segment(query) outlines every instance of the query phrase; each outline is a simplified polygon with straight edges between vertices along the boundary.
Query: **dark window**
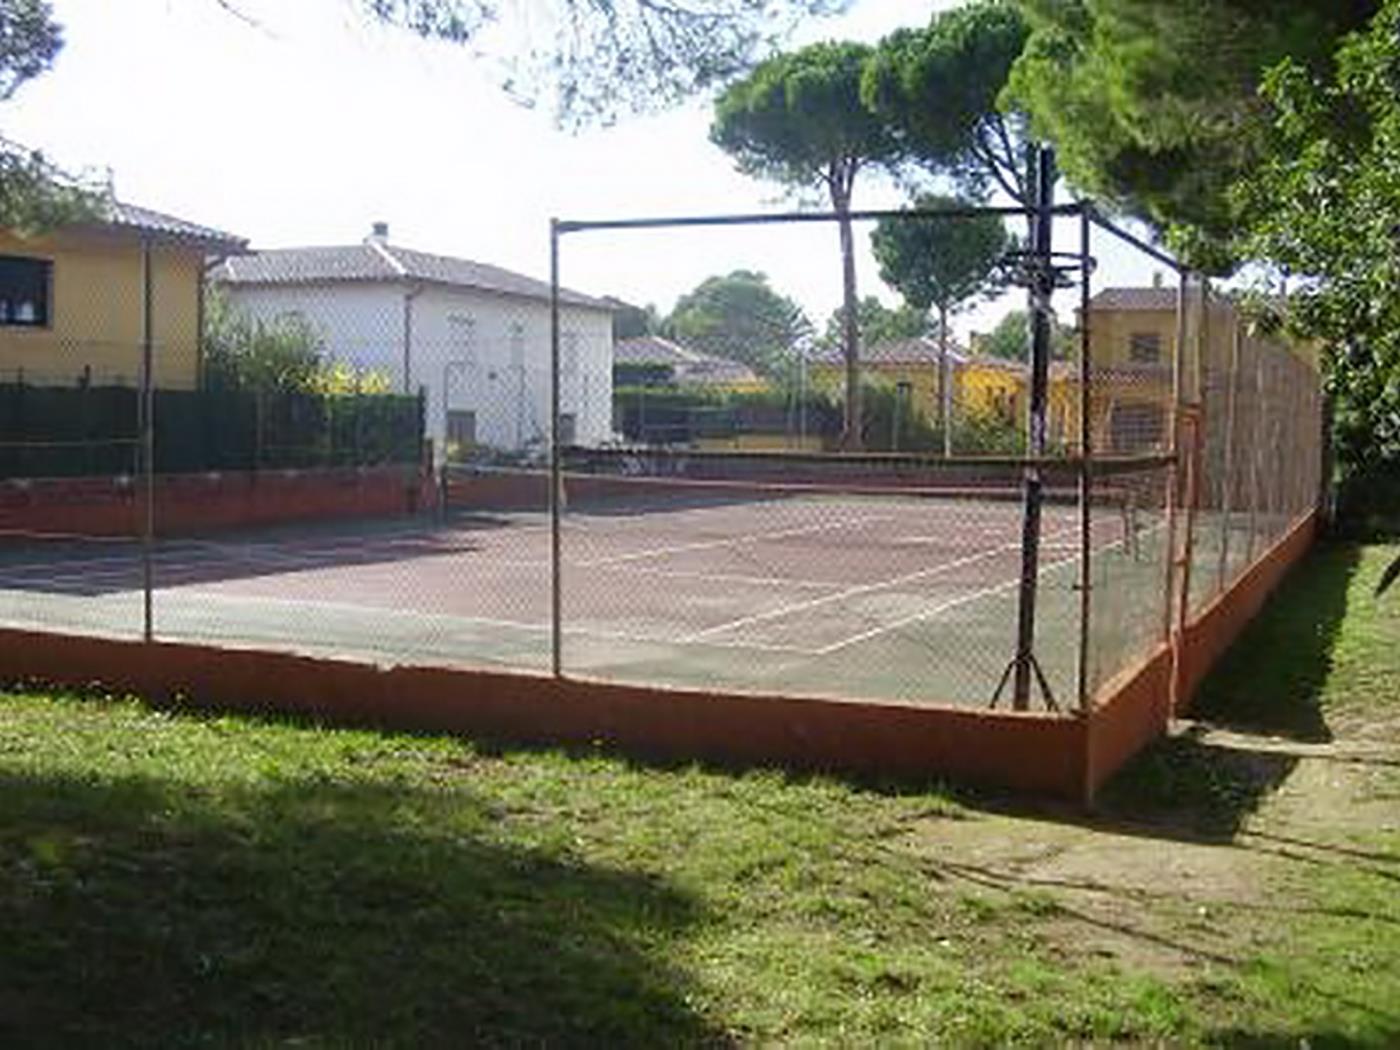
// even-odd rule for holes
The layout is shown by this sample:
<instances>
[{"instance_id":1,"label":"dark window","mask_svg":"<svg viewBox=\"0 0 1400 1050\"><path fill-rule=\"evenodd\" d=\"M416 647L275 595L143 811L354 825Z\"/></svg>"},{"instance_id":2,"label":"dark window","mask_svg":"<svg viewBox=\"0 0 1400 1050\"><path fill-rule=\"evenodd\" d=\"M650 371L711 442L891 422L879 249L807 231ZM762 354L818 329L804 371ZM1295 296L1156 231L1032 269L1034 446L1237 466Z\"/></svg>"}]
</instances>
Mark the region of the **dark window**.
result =
<instances>
[{"instance_id":1,"label":"dark window","mask_svg":"<svg viewBox=\"0 0 1400 1050\"><path fill-rule=\"evenodd\" d=\"M1161 405L1139 401L1115 405L1111 417L1111 436L1113 451L1127 453L1140 452L1159 447L1163 442L1165 430L1165 413Z\"/></svg>"},{"instance_id":2,"label":"dark window","mask_svg":"<svg viewBox=\"0 0 1400 1050\"><path fill-rule=\"evenodd\" d=\"M1132 333L1129 339L1130 361L1137 363L1156 363L1160 361L1161 355L1161 338L1159 333L1154 332Z\"/></svg>"},{"instance_id":3,"label":"dark window","mask_svg":"<svg viewBox=\"0 0 1400 1050\"><path fill-rule=\"evenodd\" d=\"M50 290L52 263L47 260L13 256L0 256L0 325L32 327L47 327L50 322Z\"/></svg>"},{"instance_id":4,"label":"dark window","mask_svg":"<svg viewBox=\"0 0 1400 1050\"><path fill-rule=\"evenodd\" d=\"M473 445L476 440L476 415L473 410L448 410L447 417L447 441L460 446Z\"/></svg>"},{"instance_id":5,"label":"dark window","mask_svg":"<svg viewBox=\"0 0 1400 1050\"><path fill-rule=\"evenodd\" d=\"M576 415L572 413L559 413L559 444L564 445L573 445L576 440Z\"/></svg>"}]
</instances>

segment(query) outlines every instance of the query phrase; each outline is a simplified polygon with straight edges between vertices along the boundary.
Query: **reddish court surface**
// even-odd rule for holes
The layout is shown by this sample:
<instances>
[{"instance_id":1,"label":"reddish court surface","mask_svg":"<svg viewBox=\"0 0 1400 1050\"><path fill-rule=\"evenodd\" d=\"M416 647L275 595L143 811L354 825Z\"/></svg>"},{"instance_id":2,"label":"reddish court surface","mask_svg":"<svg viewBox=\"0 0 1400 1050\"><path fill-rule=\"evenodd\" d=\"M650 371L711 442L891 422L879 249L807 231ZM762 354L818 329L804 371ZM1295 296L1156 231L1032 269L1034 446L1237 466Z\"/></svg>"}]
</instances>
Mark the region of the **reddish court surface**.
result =
<instances>
[{"instance_id":1,"label":"reddish court surface","mask_svg":"<svg viewBox=\"0 0 1400 1050\"><path fill-rule=\"evenodd\" d=\"M821 497L756 500L717 499L642 511L569 508L562 543L563 656L567 673L616 681L847 698L986 705L1013 651L1021 508L1008 500ZM464 514L445 522L413 521L305 526L161 543L155 555L155 632L162 639L249 645L399 664L545 668L550 662L550 536L547 519L537 511ZM139 549L130 544L10 542L0 550L0 621L12 626L132 637L141 630ZM1078 522L1075 507L1051 503L1046 506L1040 592L1039 654L1054 691L1067 703L1073 696ZM1104 551L1123 546L1124 526L1114 515L1097 515L1093 543Z\"/></svg>"}]
</instances>

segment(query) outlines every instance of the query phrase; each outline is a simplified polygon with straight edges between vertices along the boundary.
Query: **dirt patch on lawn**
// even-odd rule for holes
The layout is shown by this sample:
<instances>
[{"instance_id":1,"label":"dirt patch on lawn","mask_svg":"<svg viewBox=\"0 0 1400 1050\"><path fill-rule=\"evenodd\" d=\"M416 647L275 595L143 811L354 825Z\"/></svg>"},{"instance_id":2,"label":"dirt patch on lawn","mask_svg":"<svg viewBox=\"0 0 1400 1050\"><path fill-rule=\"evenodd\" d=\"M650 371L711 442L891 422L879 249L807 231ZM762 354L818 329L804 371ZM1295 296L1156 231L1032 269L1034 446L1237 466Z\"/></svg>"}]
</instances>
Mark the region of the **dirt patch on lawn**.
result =
<instances>
[{"instance_id":1,"label":"dirt patch on lawn","mask_svg":"<svg viewBox=\"0 0 1400 1050\"><path fill-rule=\"evenodd\" d=\"M1090 814L1070 809L974 807L964 820L928 820L912 828L904 844L992 909L1016 909L1018 922L1032 914L1035 938L1055 957L1109 960L1123 968L1179 978L1214 964L1237 965L1285 937L1278 915L1292 906L1277 890L1299 865L1335 861L1353 847L1355 835L1400 827L1400 744L1373 736L1312 744L1185 725L1146 758L1147 766L1128 774L1138 782L1108 793L1100 812ZM1391 868L1389 857L1370 857L1369 862Z\"/></svg>"}]
</instances>

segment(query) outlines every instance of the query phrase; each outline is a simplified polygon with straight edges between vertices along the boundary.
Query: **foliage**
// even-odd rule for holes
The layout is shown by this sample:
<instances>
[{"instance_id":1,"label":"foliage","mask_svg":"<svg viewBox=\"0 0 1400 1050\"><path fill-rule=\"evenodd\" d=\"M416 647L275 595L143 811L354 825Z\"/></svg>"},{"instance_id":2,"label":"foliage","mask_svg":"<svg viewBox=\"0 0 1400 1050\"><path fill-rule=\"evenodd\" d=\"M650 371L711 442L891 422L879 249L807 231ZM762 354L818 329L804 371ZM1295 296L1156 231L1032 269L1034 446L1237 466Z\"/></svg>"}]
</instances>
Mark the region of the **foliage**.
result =
<instances>
[{"instance_id":1,"label":"foliage","mask_svg":"<svg viewBox=\"0 0 1400 1050\"><path fill-rule=\"evenodd\" d=\"M283 314L271 320L250 317L237 311L223 294L211 287L206 294L203 337L203 384L210 389L271 391L298 391L324 394L385 393L391 388L387 375L371 370L358 370L342 362L327 361L321 335L305 317L295 313Z\"/></svg>"},{"instance_id":2,"label":"foliage","mask_svg":"<svg viewBox=\"0 0 1400 1050\"><path fill-rule=\"evenodd\" d=\"M54 22L51 4L46 0L0 0L0 100L8 100L23 83L47 70L63 46L62 29Z\"/></svg>"},{"instance_id":3,"label":"foliage","mask_svg":"<svg viewBox=\"0 0 1400 1050\"><path fill-rule=\"evenodd\" d=\"M690 387L619 386L614 389L614 420L618 430L631 442L684 445L700 439L723 439L745 434L790 435L802 431L835 439L840 430L841 410L825 393L808 389L799 397L795 388L774 387L752 391L729 391Z\"/></svg>"},{"instance_id":4,"label":"foliage","mask_svg":"<svg viewBox=\"0 0 1400 1050\"><path fill-rule=\"evenodd\" d=\"M979 0L937 13L924 29L899 29L880 42L863 78L862 94L865 104L896 130L903 151L924 166L951 174L974 196L980 196L993 183L1014 199L1026 201L1023 120L1015 111L1003 112L997 102L1029 30L1015 5L1004 0Z\"/></svg>"},{"instance_id":5,"label":"foliage","mask_svg":"<svg viewBox=\"0 0 1400 1050\"><path fill-rule=\"evenodd\" d=\"M952 219L898 218L880 219L870 237L882 280L899 291L907 303L918 311L938 310L941 323L970 299L998 292L1003 285L998 265L1012 242L999 215L980 215L975 217ZM957 198L927 195L915 199L915 208L930 210L964 207L968 202Z\"/></svg>"},{"instance_id":6,"label":"foliage","mask_svg":"<svg viewBox=\"0 0 1400 1050\"><path fill-rule=\"evenodd\" d=\"M859 339L856 322L858 304L853 233L849 216L857 174L871 165L895 165L901 157L900 144L888 123L871 112L861 99L861 82L873 51L861 43L820 43L769 59L742 80L727 87L716 102L710 138L734 157L741 171L780 182L795 190L824 189L838 218L843 284L842 308L847 319L842 346L847 370L845 445L857 445L861 431L858 371Z\"/></svg>"},{"instance_id":7,"label":"foliage","mask_svg":"<svg viewBox=\"0 0 1400 1050\"><path fill-rule=\"evenodd\" d=\"M964 409L953 414L951 445L961 455L1024 455L1027 450L1024 430L1016 421L999 412L988 410Z\"/></svg>"},{"instance_id":8,"label":"foliage","mask_svg":"<svg viewBox=\"0 0 1400 1050\"><path fill-rule=\"evenodd\" d=\"M820 43L772 58L759 65L750 75L725 89L716 102L710 138L733 157L743 173L772 180L798 190L816 187L825 190L836 211L848 207L854 179L862 168L891 161L897 156L898 145L887 124L868 110L860 99L861 77L873 51L860 43Z\"/></svg>"},{"instance_id":9,"label":"foliage","mask_svg":"<svg viewBox=\"0 0 1400 1050\"><path fill-rule=\"evenodd\" d=\"M1271 153L1268 113L1256 93L1267 68L1286 57L1311 76L1326 71L1339 34L1363 24L1376 7L1374 0L1345 0L1324 4L1304 0L1246 3L1234 0L1020 0L1033 29L1008 84L1006 101L1028 113L1034 134L1055 144L1063 172L1082 191L1168 231L1171 244L1194 264L1212 270L1227 269L1241 258L1233 236L1240 217L1230 189Z\"/></svg>"},{"instance_id":10,"label":"foliage","mask_svg":"<svg viewBox=\"0 0 1400 1050\"><path fill-rule=\"evenodd\" d=\"M353 0L373 18L432 39L470 46L503 63L502 86L523 103L547 102L563 124L610 123L623 113L651 111L690 97L741 74L807 17L835 14L847 8L849 0L687 0L681 3L662 3L655 0L553 0L529 5L500 0Z\"/></svg>"},{"instance_id":11,"label":"foliage","mask_svg":"<svg viewBox=\"0 0 1400 1050\"><path fill-rule=\"evenodd\" d=\"M610 300L613 306L613 340L622 340L657 334L661 331L662 321L656 307L650 303L643 308L618 300Z\"/></svg>"},{"instance_id":12,"label":"foliage","mask_svg":"<svg viewBox=\"0 0 1400 1050\"><path fill-rule=\"evenodd\" d=\"M811 325L798 305L772 288L765 274L738 269L726 275L710 277L680 299L662 326L664 334L691 348L742 362L765 374L777 373L799 344L810 335Z\"/></svg>"},{"instance_id":13,"label":"foliage","mask_svg":"<svg viewBox=\"0 0 1400 1050\"><path fill-rule=\"evenodd\" d=\"M184 390L159 388L154 391L154 466L160 474L290 467L328 467L420 462L423 430L422 407L417 397L384 393L275 391L223 389ZM137 385L87 385L39 386L0 383L0 476L15 478L128 476L141 469L133 436L138 432L141 392Z\"/></svg>"},{"instance_id":14,"label":"foliage","mask_svg":"<svg viewBox=\"0 0 1400 1050\"><path fill-rule=\"evenodd\" d=\"M1017 309L1008 312L989 333L982 337L977 349L989 356L1026 363L1030 358L1030 339L1027 310ZM1078 329L1053 321L1051 339L1051 358L1057 360L1072 360L1078 353Z\"/></svg>"},{"instance_id":15,"label":"foliage","mask_svg":"<svg viewBox=\"0 0 1400 1050\"><path fill-rule=\"evenodd\" d=\"M892 308L886 307L876 296L866 296L860 300L857 310L857 322L862 345L867 346L919 337L925 334L929 327L927 313L905 304ZM827 348L841 345L844 328L844 310L838 307L829 318L824 332L818 343Z\"/></svg>"},{"instance_id":16,"label":"foliage","mask_svg":"<svg viewBox=\"0 0 1400 1050\"><path fill-rule=\"evenodd\" d=\"M99 213L104 200L100 188L56 170L41 154L0 138L0 227L33 234L70 222L89 218ZM0 0L0 101L10 99L22 84L48 70L63 46L61 27L55 22L49 0Z\"/></svg>"},{"instance_id":17,"label":"foliage","mask_svg":"<svg viewBox=\"0 0 1400 1050\"><path fill-rule=\"evenodd\" d=\"M1296 332L1324 343L1328 382L1334 410L1334 436L1342 483L1368 489L1387 475L1398 478L1400 461L1400 260L1396 252L1400 218L1400 103L1394 87L1400 74L1400 2L1390 0L1369 29L1346 39L1337 52L1335 73L1326 79L1313 75L1305 64L1291 57L1278 64L1264 80L1264 96L1274 116L1267 159L1235 196L1241 210L1251 217L1248 250L1297 276L1287 318Z\"/></svg>"}]
</instances>

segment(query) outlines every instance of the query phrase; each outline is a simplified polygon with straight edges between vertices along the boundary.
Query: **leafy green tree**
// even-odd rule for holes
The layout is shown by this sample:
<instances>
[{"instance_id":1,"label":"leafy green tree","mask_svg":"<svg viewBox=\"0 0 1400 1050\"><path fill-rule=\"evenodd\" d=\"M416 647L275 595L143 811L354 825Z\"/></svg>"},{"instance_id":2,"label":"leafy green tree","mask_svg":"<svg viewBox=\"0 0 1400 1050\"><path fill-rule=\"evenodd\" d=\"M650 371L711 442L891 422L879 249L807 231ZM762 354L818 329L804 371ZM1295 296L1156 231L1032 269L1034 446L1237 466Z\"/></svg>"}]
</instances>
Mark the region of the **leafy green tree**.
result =
<instances>
[{"instance_id":1,"label":"leafy green tree","mask_svg":"<svg viewBox=\"0 0 1400 1050\"><path fill-rule=\"evenodd\" d=\"M1372 0L1274 0L1268 3L1222 0L1020 0L1034 30L1012 72L1004 101L1028 113L1034 134L1055 144L1063 172L1078 189L1165 230L1173 247L1198 266L1225 270L1241 258L1234 236L1241 220L1231 188L1270 154L1269 114L1257 91L1268 68L1286 57L1313 76L1326 73L1339 35L1364 24L1378 5Z\"/></svg>"},{"instance_id":2,"label":"leafy green tree","mask_svg":"<svg viewBox=\"0 0 1400 1050\"><path fill-rule=\"evenodd\" d=\"M1012 242L999 215L981 215L957 219L905 218L882 219L871 234L872 247L884 281L899 291L909 306L920 311L936 310L940 352L940 400L945 454L951 454L951 388L948 365L949 319L966 302L1002 288L1000 261ZM918 209L935 210L964 206L967 202L954 198L926 195L913 202Z\"/></svg>"},{"instance_id":3,"label":"leafy green tree","mask_svg":"<svg viewBox=\"0 0 1400 1050\"><path fill-rule=\"evenodd\" d=\"M1286 58L1264 78L1263 94L1273 116L1266 160L1234 196L1242 213L1251 219L1246 247L1251 256L1268 260L1295 277L1287 320L1297 332L1324 344L1344 502L1358 501L1357 516L1366 516L1361 504L1400 507L1400 274L1400 100L1393 85L1400 65L1400 0L1388 0L1369 28L1344 39L1335 56L1335 74L1320 79L1303 60Z\"/></svg>"},{"instance_id":4,"label":"leafy green tree","mask_svg":"<svg viewBox=\"0 0 1400 1050\"><path fill-rule=\"evenodd\" d=\"M923 166L954 176L976 197L993 184L1016 200L1026 200L1023 118L1014 110L1003 112L998 101L1030 30L1015 5L1004 0L981 0L936 14L926 28L899 29L880 42L864 74L862 94L866 104L897 130L902 147Z\"/></svg>"},{"instance_id":5,"label":"leafy green tree","mask_svg":"<svg viewBox=\"0 0 1400 1050\"><path fill-rule=\"evenodd\" d=\"M900 155L899 143L886 122L876 117L861 101L860 84L872 52L868 46L855 43L822 43L775 57L759 65L749 76L725 89L716 102L710 138L734 158L740 170L753 176L771 179L798 191L817 189L824 191L837 215L843 279L843 308L847 317L842 347L847 371L843 444L854 449L860 442L859 340L853 230L849 216L857 174L871 166L896 163Z\"/></svg>"},{"instance_id":6,"label":"leafy green tree","mask_svg":"<svg viewBox=\"0 0 1400 1050\"><path fill-rule=\"evenodd\" d=\"M615 340L631 339L660 333L662 322L656 307L650 303L644 307L639 307L611 297L608 301L613 308L613 336Z\"/></svg>"},{"instance_id":7,"label":"leafy green tree","mask_svg":"<svg viewBox=\"0 0 1400 1050\"><path fill-rule=\"evenodd\" d=\"M36 232L95 214L102 205L101 192L55 170L42 155L0 138L0 227ZM49 69L63 46L62 34L47 0L0 0L0 101L9 100L23 84Z\"/></svg>"},{"instance_id":8,"label":"leafy green tree","mask_svg":"<svg viewBox=\"0 0 1400 1050\"><path fill-rule=\"evenodd\" d=\"M1028 362L1030 358L1030 341L1028 313L1025 309L1017 309L1007 313L990 332L983 336L979 344L981 352L989 356L1011 361ZM1073 359L1077 352L1079 336L1075 327L1052 323L1051 349L1052 357L1061 360Z\"/></svg>"},{"instance_id":9,"label":"leafy green tree","mask_svg":"<svg viewBox=\"0 0 1400 1050\"><path fill-rule=\"evenodd\" d=\"M811 325L799 305L773 289L763 273L738 269L726 275L710 277L680 299L661 327L663 333L685 345L718 356L740 361L765 374L778 374L792 357L796 347L811 334Z\"/></svg>"},{"instance_id":10,"label":"leafy green tree","mask_svg":"<svg viewBox=\"0 0 1400 1050\"><path fill-rule=\"evenodd\" d=\"M857 314L861 343L865 346L914 338L924 335L929 328L927 311L921 311L905 304L894 308L886 307L876 296L865 296L858 303ZM830 315L820 343L828 347L840 347L844 338L844 310L840 307Z\"/></svg>"}]
</instances>

